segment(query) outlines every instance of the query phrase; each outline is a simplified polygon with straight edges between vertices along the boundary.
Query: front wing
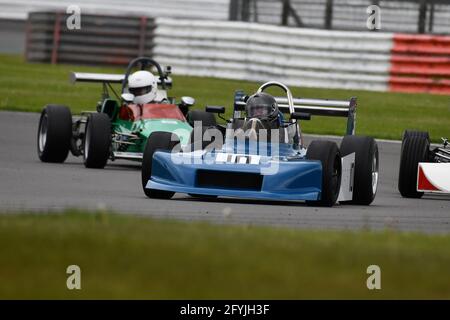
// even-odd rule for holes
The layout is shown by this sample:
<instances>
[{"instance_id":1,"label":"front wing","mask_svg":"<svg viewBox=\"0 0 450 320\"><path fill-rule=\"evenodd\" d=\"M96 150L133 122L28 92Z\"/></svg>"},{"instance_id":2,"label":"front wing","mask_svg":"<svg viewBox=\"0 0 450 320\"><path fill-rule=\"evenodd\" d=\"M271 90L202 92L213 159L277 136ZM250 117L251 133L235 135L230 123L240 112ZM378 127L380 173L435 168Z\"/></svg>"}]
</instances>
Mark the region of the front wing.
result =
<instances>
[{"instance_id":1,"label":"front wing","mask_svg":"<svg viewBox=\"0 0 450 320\"><path fill-rule=\"evenodd\" d=\"M421 192L442 193L446 194L450 194L450 163L418 163L417 186L417 191Z\"/></svg>"},{"instance_id":2,"label":"front wing","mask_svg":"<svg viewBox=\"0 0 450 320\"><path fill-rule=\"evenodd\" d=\"M146 188L184 193L261 199L276 200L319 200L322 186L322 167L320 161L282 161L275 163L270 163L265 166L258 164L222 163L207 163L201 159L190 163L183 163L183 156L167 152L157 151L153 157L151 178L147 183ZM278 165L277 174L262 174L268 165Z\"/></svg>"}]
</instances>

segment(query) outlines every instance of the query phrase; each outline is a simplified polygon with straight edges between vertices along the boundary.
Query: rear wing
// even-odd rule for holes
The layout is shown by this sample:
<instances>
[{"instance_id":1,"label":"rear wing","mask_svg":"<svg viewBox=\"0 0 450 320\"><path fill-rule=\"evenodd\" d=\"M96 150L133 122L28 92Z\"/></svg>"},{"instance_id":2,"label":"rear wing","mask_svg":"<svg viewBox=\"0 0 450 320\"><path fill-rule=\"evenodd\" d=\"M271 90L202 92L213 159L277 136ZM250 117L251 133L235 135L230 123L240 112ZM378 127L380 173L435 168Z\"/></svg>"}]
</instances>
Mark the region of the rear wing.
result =
<instances>
[{"instance_id":1,"label":"rear wing","mask_svg":"<svg viewBox=\"0 0 450 320\"><path fill-rule=\"evenodd\" d=\"M323 116L342 117L347 118L347 122L346 135L354 135L355 133L357 100L355 96L347 100L338 100L318 99L296 98L293 99L294 107L296 112L308 113L312 115ZM234 112L235 116L239 117L241 112L245 110L246 100L246 95L241 91L235 91ZM275 97L280 111L289 115L289 107L287 97Z\"/></svg>"},{"instance_id":2,"label":"rear wing","mask_svg":"<svg viewBox=\"0 0 450 320\"><path fill-rule=\"evenodd\" d=\"M70 83L80 82L103 83L103 84L110 83L115 83L122 84L123 80L124 80L125 76L124 74L110 74L96 73L92 73L70 72ZM172 81L171 77L165 77L165 84L169 89L172 85ZM159 86L161 83L161 79L157 76L157 82Z\"/></svg>"}]
</instances>

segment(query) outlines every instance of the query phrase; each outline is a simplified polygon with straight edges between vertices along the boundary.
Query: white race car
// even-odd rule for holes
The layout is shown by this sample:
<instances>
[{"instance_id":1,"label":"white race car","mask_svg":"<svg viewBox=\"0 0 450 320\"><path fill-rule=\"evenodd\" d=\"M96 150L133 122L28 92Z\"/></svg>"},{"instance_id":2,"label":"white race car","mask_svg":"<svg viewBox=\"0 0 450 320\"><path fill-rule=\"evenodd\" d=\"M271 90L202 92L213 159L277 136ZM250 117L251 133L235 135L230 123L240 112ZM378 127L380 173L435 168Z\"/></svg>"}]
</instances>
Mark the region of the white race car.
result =
<instances>
[{"instance_id":1,"label":"white race car","mask_svg":"<svg viewBox=\"0 0 450 320\"><path fill-rule=\"evenodd\" d=\"M450 194L450 148L448 148L448 139L442 138L444 146L430 149L430 140L428 132L423 132L406 130L404 133L402 143L398 187L400 192L403 197L412 198L418 198L422 197L424 193L431 193Z\"/></svg>"}]
</instances>

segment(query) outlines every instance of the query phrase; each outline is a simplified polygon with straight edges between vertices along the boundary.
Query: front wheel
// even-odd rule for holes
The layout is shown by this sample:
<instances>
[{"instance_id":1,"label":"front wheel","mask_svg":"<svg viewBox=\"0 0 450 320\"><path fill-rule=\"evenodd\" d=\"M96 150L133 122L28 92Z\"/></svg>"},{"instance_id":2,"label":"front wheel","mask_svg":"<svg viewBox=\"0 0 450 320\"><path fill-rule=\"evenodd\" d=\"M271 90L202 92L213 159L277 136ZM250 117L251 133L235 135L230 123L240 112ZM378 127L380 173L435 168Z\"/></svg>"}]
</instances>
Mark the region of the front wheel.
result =
<instances>
[{"instance_id":1,"label":"front wheel","mask_svg":"<svg viewBox=\"0 0 450 320\"><path fill-rule=\"evenodd\" d=\"M430 145L430 140L427 132L411 131L405 131L402 142L400 162L398 185L399 192L403 197L410 198L419 198L423 196L424 192L418 192L417 187L418 163L428 161Z\"/></svg>"},{"instance_id":2,"label":"front wheel","mask_svg":"<svg viewBox=\"0 0 450 320\"><path fill-rule=\"evenodd\" d=\"M72 136L72 117L70 109L66 106L52 105L48 105L42 110L39 123L37 139L37 149L39 158L43 162L61 163L66 160L70 147Z\"/></svg>"},{"instance_id":3,"label":"front wheel","mask_svg":"<svg viewBox=\"0 0 450 320\"><path fill-rule=\"evenodd\" d=\"M341 159L340 152L335 142L327 141L322 141L318 140L311 142L308 148L306 156L307 160L319 160L322 164L322 186L321 199L317 201L307 201L307 205L314 205L325 206L332 207L337 201L340 189L342 167L341 169Z\"/></svg>"},{"instance_id":4,"label":"front wheel","mask_svg":"<svg viewBox=\"0 0 450 320\"><path fill-rule=\"evenodd\" d=\"M372 137L360 136L354 136L350 135L343 138L340 149L343 157L355 152L355 164L353 190L353 197L351 201L343 201L343 203L366 205L370 205L375 198L378 186L379 176L379 155L377 143Z\"/></svg>"},{"instance_id":5,"label":"front wheel","mask_svg":"<svg viewBox=\"0 0 450 320\"><path fill-rule=\"evenodd\" d=\"M146 186L151 177L152 171L152 165L153 157L154 153L158 150L163 150L168 151L172 150L175 145L179 143L179 139L173 139L176 141L172 141L172 133L168 132L153 132L148 138L143 157L141 172L141 177L142 187L144 192L147 197L152 198L165 199L169 199L176 193L168 191L153 189L146 188Z\"/></svg>"}]
</instances>

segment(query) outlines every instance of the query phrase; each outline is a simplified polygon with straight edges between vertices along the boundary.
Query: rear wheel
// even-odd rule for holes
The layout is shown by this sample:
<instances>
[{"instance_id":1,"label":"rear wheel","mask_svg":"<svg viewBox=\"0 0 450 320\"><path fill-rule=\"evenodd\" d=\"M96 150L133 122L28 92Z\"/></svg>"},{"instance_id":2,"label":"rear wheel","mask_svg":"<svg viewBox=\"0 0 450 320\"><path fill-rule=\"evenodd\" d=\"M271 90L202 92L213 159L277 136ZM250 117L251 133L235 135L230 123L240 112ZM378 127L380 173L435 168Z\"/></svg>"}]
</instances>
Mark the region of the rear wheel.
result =
<instances>
[{"instance_id":1,"label":"rear wheel","mask_svg":"<svg viewBox=\"0 0 450 320\"><path fill-rule=\"evenodd\" d=\"M353 200L342 202L347 203L365 205L372 203L375 198L377 190L379 177L379 155L377 143L372 137L358 136L345 136L341 143L340 149L342 157L343 157L355 152L355 166L354 173L353 196Z\"/></svg>"},{"instance_id":2,"label":"rear wheel","mask_svg":"<svg viewBox=\"0 0 450 320\"><path fill-rule=\"evenodd\" d=\"M217 124L214 114L212 113L199 110L192 110L188 112L188 116L187 116L189 124L193 127L196 121L200 121L203 127L207 127L216 126Z\"/></svg>"},{"instance_id":3,"label":"rear wheel","mask_svg":"<svg viewBox=\"0 0 450 320\"><path fill-rule=\"evenodd\" d=\"M322 141L318 140L316 141L312 141L309 146L307 151L306 158L310 160L319 160L322 164L322 186L321 199L317 201L307 201L307 205L332 206L336 203L340 191L341 173L341 158L339 150L335 142L327 141Z\"/></svg>"},{"instance_id":4,"label":"rear wheel","mask_svg":"<svg viewBox=\"0 0 450 320\"><path fill-rule=\"evenodd\" d=\"M41 161L46 162L61 163L66 160L70 147L72 136L72 116L69 108L65 106L55 105L47 105L42 111L39 123L37 139L37 147L38 155Z\"/></svg>"},{"instance_id":5,"label":"rear wheel","mask_svg":"<svg viewBox=\"0 0 450 320\"><path fill-rule=\"evenodd\" d=\"M205 133L208 129L216 128L217 124L214 114L207 112L199 110L190 110L187 117L190 125L195 129L191 133L190 141L191 145L191 151L200 150L204 149L213 141L204 141ZM200 121L201 128L201 136L199 136L200 132L197 127L193 127L199 125Z\"/></svg>"},{"instance_id":6,"label":"rear wheel","mask_svg":"<svg viewBox=\"0 0 450 320\"><path fill-rule=\"evenodd\" d=\"M109 117L103 113L94 113L89 115L86 125L86 130L84 138L84 151L83 153L85 168L104 168L110 155L111 137L111 123Z\"/></svg>"},{"instance_id":7,"label":"rear wheel","mask_svg":"<svg viewBox=\"0 0 450 320\"><path fill-rule=\"evenodd\" d=\"M191 131L190 140L190 150L192 151L203 150L208 149L208 150L213 148L218 149L222 148L223 144L223 136L220 132L217 127L210 127L202 126L200 132L199 128L195 128ZM219 135L216 134L219 133Z\"/></svg>"},{"instance_id":8,"label":"rear wheel","mask_svg":"<svg viewBox=\"0 0 450 320\"><path fill-rule=\"evenodd\" d=\"M173 147L179 143L179 139L175 141L171 141L172 139L172 133L168 132L153 132L149 137L147 141L146 147L144 152L141 173L141 178L142 186L143 190L147 197L152 198L166 199L170 199L175 193L173 192L146 188L146 186L151 177L152 171L152 165L153 157L154 153L158 150L164 150L169 151L173 149Z\"/></svg>"},{"instance_id":9,"label":"rear wheel","mask_svg":"<svg viewBox=\"0 0 450 320\"><path fill-rule=\"evenodd\" d=\"M429 160L428 158L430 146L429 136L427 132L409 131L405 131L402 142L400 162L398 187L399 191L403 197L412 198L419 198L423 196L423 192L417 192L417 182L418 162L425 162Z\"/></svg>"}]
</instances>

